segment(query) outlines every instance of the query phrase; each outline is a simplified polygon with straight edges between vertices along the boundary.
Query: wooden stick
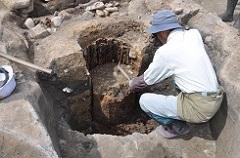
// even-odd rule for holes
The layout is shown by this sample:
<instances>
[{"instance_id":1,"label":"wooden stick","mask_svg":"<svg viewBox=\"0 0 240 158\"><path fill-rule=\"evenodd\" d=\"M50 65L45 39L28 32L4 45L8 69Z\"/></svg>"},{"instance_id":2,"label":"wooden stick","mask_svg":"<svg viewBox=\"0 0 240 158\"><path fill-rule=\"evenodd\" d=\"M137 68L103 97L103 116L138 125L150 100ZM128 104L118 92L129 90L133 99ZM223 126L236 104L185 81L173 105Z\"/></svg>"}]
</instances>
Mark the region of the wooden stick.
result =
<instances>
[{"instance_id":1,"label":"wooden stick","mask_svg":"<svg viewBox=\"0 0 240 158\"><path fill-rule=\"evenodd\" d=\"M125 77L128 79L129 82L131 80L128 74L123 70L119 64L118 63L117 68L124 76Z\"/></svg>"},{"instance_id":2,"label":"wooden stick","mask_svg":"<svg viewBox=\"0 0 240 158\"><path fill-rule=\"evenodd\" d=\"M17 58L4 53L0 52L0 56L6 59L22 65L26 66L30 68L44 72L50 74L52 74L52 70L50 69L44 68L36 65L29 62L27 62L23 60Z\"/></svg>"}]
</instances>

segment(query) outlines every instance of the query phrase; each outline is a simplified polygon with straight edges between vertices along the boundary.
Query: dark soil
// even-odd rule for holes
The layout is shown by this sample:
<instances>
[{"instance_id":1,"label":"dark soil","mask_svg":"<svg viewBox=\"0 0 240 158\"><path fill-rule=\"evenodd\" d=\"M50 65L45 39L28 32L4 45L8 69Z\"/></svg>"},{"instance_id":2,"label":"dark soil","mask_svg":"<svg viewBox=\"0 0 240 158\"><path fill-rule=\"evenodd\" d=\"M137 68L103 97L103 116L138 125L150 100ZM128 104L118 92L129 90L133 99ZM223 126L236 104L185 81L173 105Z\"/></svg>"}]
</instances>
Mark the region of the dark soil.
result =
<instances>
[{"instance_id":1,"label":"dark soil","mask_svg":"<svg viewBox=\"0 0 240 158\"><path fill-rule=\"evenodd\" d=\"M129 121L127 121L127 122L115 125L107 125L96 123L94 125L94 133L105 134L117 135L121 135L125 136L134 133L138 133L147 134L154 130L159 124L155 121L151 119L143 114L137 113L139 114L134 114L131 116L129 116Z\"/></svg>"}]
</instances>

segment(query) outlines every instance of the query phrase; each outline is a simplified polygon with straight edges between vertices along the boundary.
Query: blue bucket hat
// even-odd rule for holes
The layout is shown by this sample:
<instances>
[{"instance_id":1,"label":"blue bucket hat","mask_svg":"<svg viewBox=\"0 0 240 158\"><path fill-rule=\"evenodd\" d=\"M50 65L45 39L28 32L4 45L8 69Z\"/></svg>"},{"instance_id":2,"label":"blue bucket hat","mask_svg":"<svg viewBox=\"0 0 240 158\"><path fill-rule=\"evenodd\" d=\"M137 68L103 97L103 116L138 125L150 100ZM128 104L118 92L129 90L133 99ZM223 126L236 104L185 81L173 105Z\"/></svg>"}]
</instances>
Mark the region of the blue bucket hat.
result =
<instances>
[{"instance_id":1,"label":"blue bucket hat","mask_svg":"<svg viewBox=\"0 0 240 158\"><path fill-rule=\"evenodd\" d=\"M182 28L183 27L179 24L175 13L170 10L161 10L157 12L153 15L153 18L150 23L151 25L147 30L147 32L154 34L155 33L172 29L178 28Z\"/></svg>"}]
</instances>

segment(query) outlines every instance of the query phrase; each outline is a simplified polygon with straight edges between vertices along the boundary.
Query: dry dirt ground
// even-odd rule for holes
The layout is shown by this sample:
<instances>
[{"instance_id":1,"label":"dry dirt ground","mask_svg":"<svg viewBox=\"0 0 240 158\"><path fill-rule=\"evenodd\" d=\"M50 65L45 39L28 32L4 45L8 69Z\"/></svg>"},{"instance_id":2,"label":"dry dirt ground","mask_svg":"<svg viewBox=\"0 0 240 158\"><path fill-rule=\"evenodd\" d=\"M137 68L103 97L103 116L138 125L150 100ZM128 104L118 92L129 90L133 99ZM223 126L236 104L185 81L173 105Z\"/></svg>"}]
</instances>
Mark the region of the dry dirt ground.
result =
<instances>
[{"instance_id":1,"label":"dry dirt ground","mask_svg":"<svg viewBox=\"0 0 240 158\"><path fill-rule=\"evenodd\" d=\"M178 14L179 21L186 27L198 28L202 32L204 42L221 82L230 96L228 95L229 103L234 104L238 93L238 87L232 88L238 82L236 78L237 67L229 68L228 63L237 63L238 55L238 37L235 29L224 23L215 15L225 12L225 0L195 0L200 6L192 2L181 0L121 0L111 3L107 0L98 4L98 9L92 9L94 3L89 4L90 8L84 5L89 0L54 0L50 2L39 0L34 1L34 10L32 1L28 0L15 1L1 0L8 8L3 7L0 2L0 51L4 51L9 54L44 67L53 69L57 77L37 73L22 66L0 58L0 64L12 64L16 73L17 87L12 96L0 102L0 157L49 158L59 158L99 157L108 158L112 157L127 158L172 158L226 158L225 153L222 149L231 151L230 147L223 148L226 136L222 136L217 132L223 130L223 125L226 121L226 116L217 117L211 122L199 125L192 125L192 132L185 137L172 140L163 139L158 132L158 124L141 111L138 104L138 100L141 93L135 94L130 93L127 79L116 68L119 63L130 77L140 75L147 68L153 57L155 51L159 46L146 32L152 13L161 8L170 8ZM171 79L167 79L162 84L153 86L143 91L176 95L177 93ZM237 119L237 115L231 115L233 119ZM232 126L228 124L228 129L232 131ZM238 150L234 148L232 156ZM10 119L7 115L12 110ZM238 6L236 13L240 10Z\"/></svg>"}]
</instances>

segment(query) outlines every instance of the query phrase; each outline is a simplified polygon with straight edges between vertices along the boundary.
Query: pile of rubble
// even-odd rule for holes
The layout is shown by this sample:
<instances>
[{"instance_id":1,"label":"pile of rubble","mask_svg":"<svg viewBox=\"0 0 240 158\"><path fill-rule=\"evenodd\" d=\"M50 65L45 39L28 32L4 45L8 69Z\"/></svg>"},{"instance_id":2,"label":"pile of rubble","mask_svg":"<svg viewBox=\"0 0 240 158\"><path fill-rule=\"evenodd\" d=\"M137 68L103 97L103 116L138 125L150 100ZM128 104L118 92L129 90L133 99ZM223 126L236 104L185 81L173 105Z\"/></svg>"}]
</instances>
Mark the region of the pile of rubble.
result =
<instances>
[{"instance_id":1,"label":"pile of rubble","mask_svg":"<svg viewBox=\"0 0 240 158\"><path fill-rule=\"evenodd\" d=\"M85 10L86 12L90 12L89 11L94 13L95 14L100 17L104 17L108 16L113 13L116 12L120 11L119 10L120 3L115 1L112 1L108 3L103 4L105 3L101 2L96 2L92 5L88 6Z\"/></svg>"},{"instance_id":2,"label":"pile of rubble","mask_svg":"<svg viewBox=\"0 0 240 158\"><path fill-rule=\"evenodd\" d=\"M56 11L53 16L49 16L44 18L45 19L41 19L35 18L37 19L27 18L24 23L24 27L25 27L30 30L29 31L30 38L37 39L44 38L49 35L57 31L57 28L60 27L64 20L70 19L71 17L71 15L65 11L58 12Z\"/></svg>"},{"instance_id":3,"label":"pile of rubble","mask_svg":"<svg viewBox=\"0 0 240 158\"><path fill-rule=\"evenodd\" d=\"M39 39L44 38L57 31L57 27L58 28L62 25L63 21L72 18L73 15L66 10L59 11L61 12L55 11L54 15L49 15L45 17L40 18L34 17L36 18L27 18L24 23L24 27L28 29L30 39ZM107 3L106 3L96 0L84 4L80 4L76 7L75 8L71 8L72 10L83 9L84 11L83 16L87 14L92 16L91 17L97 16L98 17L104 17L116 14L118 14L120 5L120 3L115 1L111 1ZM42 3L47 2L49 2L49 0L46 0Z\"/></svg>"}]
</instances>

